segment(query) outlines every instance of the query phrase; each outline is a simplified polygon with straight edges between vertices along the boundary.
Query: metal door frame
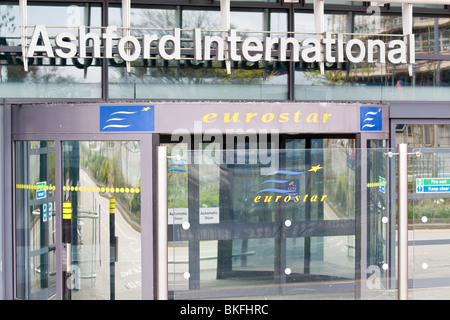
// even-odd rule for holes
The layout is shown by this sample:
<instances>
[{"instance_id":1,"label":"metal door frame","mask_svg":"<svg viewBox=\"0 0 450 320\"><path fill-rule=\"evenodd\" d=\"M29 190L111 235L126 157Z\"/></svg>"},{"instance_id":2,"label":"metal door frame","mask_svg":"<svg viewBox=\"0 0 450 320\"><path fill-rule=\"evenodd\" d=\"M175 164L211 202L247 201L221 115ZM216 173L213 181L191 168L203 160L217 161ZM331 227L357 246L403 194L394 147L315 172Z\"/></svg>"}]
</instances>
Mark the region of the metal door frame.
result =
<instances>
[{"instance_id":1,"label":"metal door frame","mask_svg":"<svg viewBox=\"0 0 450 320\"><path fill-rule=\"evenodd\" d=\"M38 249L34 249L29 248L21 258L23 259L22 264L26 266L22 271L27 284L32 271L40 273L37 266L32 270L29 263L30 258L34 257L42 259L42 255L47 254L47 265L50 266L50 252L54 252L56 249L56 244L51 244L49 230L50 232L50 222L53 218L46 217L44 222L44 216L39 217L40 229L39 235L41 247L40 245ZM40 147L36 149L30 149L30 144L25 145L21 145L21 151L20 156L21 160L20 169L25 169L20 171L22 177L27 180L28 171L27 170L30 160L30 155L48 155L54 153L54 149L50 152L50 148L48 145L44 147ZM40 278L40 281L46 281L45 287L37 292L31 293L28 286L25 286L23 294L28 298L35 299L44 299L53 295L55 289L55 285L49 285L50 278L44 279ZM50 202L55 202L54 196L50 198L48 194L46 196L43 200L39 199L29 199L29 192L24 203L20 203L22 211L27 213L31 206L40 206L39 212L40 216L44 205ZM30 237L29 232L30 223L29 215L25 214L23 218L24 227L26 227L24 234L28 246ZM44 181L48 181L48 179L50 172L46 171L45 173L46 177ZM46 169L47 171L49 158L46 156ZM17 229L14 226L13 233L14 235ZM15 215L14 214L13 219L16 225ZM13 256L16 261L17 258L17 254ZM14 158L18 154L14 152ZM16 210L18 206L14 206L14 210ZM17 173L13 176L16 178ZM49 269L48 274L52 271ZM25 168L21 165L27 166ZM47 208L45 214L47 214ZM38 265L41 266L40 262Z\"/></svg>"},{"instance_id":2,"label":"metal door frame","mask_svg":"<svg viewBox=\"0 0 450 320\"><path fill-rule=\"evenodd\" d=\"M184 107L184 103L176 103L168 111L157 113L158 121L154 132L136 133L107 133L99 132L98 117L99 119L98 105L127 105L158 104L150 102L135 102L131 103L115 102L93 101L79 104L60 103L50 104L15 104L10 106L11 131L11 151L15 150L15 141L24 140L46 140L55 141L55 160L56 182L61 183L61 163L62 157L61 142L69 140L137 140L141 142L141 162L142 166L141 177L143 186L148 186L141 190L141 211L149 213L142 215L141 221L142 227L141 243L148 249L142 252L142 280L143 284L142 293L142 299L153 299L156 295L156 277L155 272L157 258L156 253L156 239L154 239L157 203L156 198L157 193L156 182L156 148L160 143L160 133L170 134L172 128L171 124L166 124L167 117L180 107ZM387 139L388 132L365 133L352 132L363 142L370 137L374 139ZM61 235L58 231L56 256L57 261L61 261ZM61 190L56 189L56 210L62 213L61 200ZM57 299L62 299L62 280L58 276L57 283ZM61 230L61 219L57 216L57 229ZM197 112L209 106L202 106L195 109ZM219 110L220 105L214 105L212 110ZM364 240L364 230L358 231ZM61 265L57 265L57 272L61 273ZM290 108L295 105L287 103L285 107ZM328 134L331 132L316 132L316 134ZM309 103L305 103L307 107L316 105ZM361 179L361 188L366 185ZM236 107L236 103L232 103L231 107ZM13 152L11 159L15 161ZM364 193L362 193L362 201L364 201ZM268 104L261 101L261 105ZM12 249L11 257L14 253L14 249ZM14 171L14 162L11 163ZM10 273L14 275L15 269ZM333 129L334 134L337 129ZM360 222L364 222L364 217ZM14 182L14 176L11 180Z\"/></svg>"},{"instance_id":3,"label":"metal door frame","mask_svg":"<svg viewBox=\"0 0 450 320\"><path fill-rule=\"evenodd\" d=\"M319 138L331 138L342 137L355 139L355 147L361 149L359 161L359 165L355 171L356 175L356 191L357 195L356 200L360 199L359 205L356 206L355 219L355 235L356 239L355 258L355 299L365 299L367 290L366 283L366 271L368 267L366 243L367 243L367 226L368 218L367 205L368 201L367 196L367 174L368 166L367 161L362 159L367 159L367 144L369 140L380 140L385 142L387 147L389 137L389 133L383 132L361 132L352 134L346 133L339 134L319 133L309 134L301 133L293 135L288 135L280 133L281 138L279 149L284 148L284 140L287 138L304 138L308 139ZM196 140L193 133L189 142L192 150L197 148L194 144ZM161 134L161 142L169 142L168 136ZM162 280L163 285L164 291L167 287L166 280ZM157 154L157 149L155 146L154 153ZM161 246L160 251L165 249ZM158 229L160 233L162 229ZM160 296L166 298L168 296Z\"/></svg>"},{"instance_id":4,"label":"metal door frame","mask_svg":"<svg viewBox=\"0 0 450 320\"><path fill-rule=\"evenodd\" d=\"M16 169L15 161L16 141L55 141L55 181L56 187L55 191L56 231L56 300L63 300L62 256L62 141L126 141L133 140L140 141L141 149L141 185L147 187L141 188L141 235L142 299L154 299L156 290L154 285L155 279L154 271L156 258L154 232L154 214L156 206L154 199L154 176L156 163L152 153L154 143L159 144L159 135L152 132L146 133L104 133L92 132L92 124L85 123L98 118L98 108L92 107L92 104L69 105L59 105L54 107L67 114L67 121L62 120L58 112L48 114L49 105L17 105L11 107L12 131L11 137L12 151L12 172L14 173ZM15 247L16 243L14 230L15 222L12 218L12 249L13 263L11 263L12 285L13 293L11 298L16 298L16 270ZM21 117L21 113L25 107L29 107L30 114L25 117ZM16 215L14 205L16 199L12 191L13 204L12 209L12 217ZM15 178L13 173L12 178L12 186L15 186ZM71 121L71 116L81 121ZM96 103L96 105L108 105L108 103ZM41 115L40 111L45 111Z\"/></svg>"}]
</instances>

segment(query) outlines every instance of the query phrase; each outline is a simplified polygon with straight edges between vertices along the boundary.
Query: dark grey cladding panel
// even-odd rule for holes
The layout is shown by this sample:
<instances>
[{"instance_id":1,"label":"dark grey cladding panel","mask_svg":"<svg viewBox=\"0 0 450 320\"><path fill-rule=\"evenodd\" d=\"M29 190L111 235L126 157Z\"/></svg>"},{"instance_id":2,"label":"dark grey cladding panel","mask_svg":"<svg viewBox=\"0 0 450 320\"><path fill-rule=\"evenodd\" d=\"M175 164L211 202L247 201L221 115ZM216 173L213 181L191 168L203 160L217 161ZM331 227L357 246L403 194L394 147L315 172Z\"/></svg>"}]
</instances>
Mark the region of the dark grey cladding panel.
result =
<instances>
[{"instance_id":1,"label":"dark grey cladding panel","mask_svg":"<svg viewBox=\"0 0 450 320\"><path fill-rule=\"evenodd\" d=\"M12 127L13 133L99 133L99 104L36 104L34 105L22 105L13 107L12 116Z\"/></svg>"},{"instance_id":2,"label":"dark grey cladding panel","mask_svg":"<svg viewBox=\"0 0 450 320\"><path fill-rule=\"evenodd\" d=\"M416 119L450 119L450 101L446 102L394 102L390 103L390 119L397 119L401 118L405 119L409 118ZM449 89L449 100L450 98L450 87Z\"/></svg>"}]
</instances>

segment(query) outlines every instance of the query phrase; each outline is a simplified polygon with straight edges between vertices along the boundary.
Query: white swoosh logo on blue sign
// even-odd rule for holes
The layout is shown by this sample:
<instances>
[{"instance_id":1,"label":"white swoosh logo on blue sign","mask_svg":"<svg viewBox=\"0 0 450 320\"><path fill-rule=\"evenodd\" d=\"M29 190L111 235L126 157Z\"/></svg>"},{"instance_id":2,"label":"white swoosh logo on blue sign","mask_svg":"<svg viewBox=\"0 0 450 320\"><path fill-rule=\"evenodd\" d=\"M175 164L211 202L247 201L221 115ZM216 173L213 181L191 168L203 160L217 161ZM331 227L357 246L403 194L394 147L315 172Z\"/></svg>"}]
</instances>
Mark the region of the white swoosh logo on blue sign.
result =
<instances>
[{"instance_id":1,"label":"white swoosh logo on blue sign","mask_svg":"<svg viewBox=\"0 0 450 320\"><path fill-rule=\"evenodd\" d=\"M132 112L130 111L118 111L113 113L109 116L111 116L117 114L133 114L137 112L137 111Z\"/></svg>"},{"instance_id":2,"label":"white swoosh logo on blue sign","mask_svg":"<svg viewBox=\"0 0 450 320\"><path fill-rule=\"evenodd\" d=\"M284 180L267 180L263 182L260 184L268 183L272 183L270 182L275 183L287 183L290 181Z\"/></svg>"},{"instance_id":3,"label":"white swoosh logo on blue sign","mask_svg":"<svg viewBox=\"0 0 450 320\"><path fill-rule=\"evenodd\" d=\"M122 118L112 118L107 120L106 121L106 122L113 121L121 121L126 119Z\"/></svg>"},{"instance_id":4,"label":"white swoosh logo on blue sign","mask_svg":"<svg viewBox=\"0 0 450 320\"><path fill-rule=\"evenodd\" d=\"M131 124L125 124L110 124L104 127L103 128L102 130L109 128L127 128L131 126ZM118 111L111 114L110 113L110 117L120 114L125 115L131 115L137 113L137 111ZM128 120L125 118L110 118L106 120L106 122L115 121L121 121Z\"/></svg>"},{"instance_id":5,"label":"white swoosh logo on blue sign","mask_svg":"<svg viewBox=\"0 0 450 320\"><path fill-rule=\"evenodd\" d=\"M363 123L368 122L370 122L365 124L364 124L361 129L368 128L372 128L376 126L376 124L373 124L373 120L374 122L375 118L370 116L374 116L378 114L380 112L374 112L370 111L365 114L365 118L363 119ZM371 121L372 123L370 123Z\"/></svg>"},{"instance_id":6,"label":"white swoosh logo on blue sign","mask_svg":"<svg viewBox=\"0 0 450 320\"><path fill-rule=\"evenodd\" d=\"M130 125L108 125L104 127L103 130L107 128L126 128L132 126Z\"/></svg>"}]
</instances>

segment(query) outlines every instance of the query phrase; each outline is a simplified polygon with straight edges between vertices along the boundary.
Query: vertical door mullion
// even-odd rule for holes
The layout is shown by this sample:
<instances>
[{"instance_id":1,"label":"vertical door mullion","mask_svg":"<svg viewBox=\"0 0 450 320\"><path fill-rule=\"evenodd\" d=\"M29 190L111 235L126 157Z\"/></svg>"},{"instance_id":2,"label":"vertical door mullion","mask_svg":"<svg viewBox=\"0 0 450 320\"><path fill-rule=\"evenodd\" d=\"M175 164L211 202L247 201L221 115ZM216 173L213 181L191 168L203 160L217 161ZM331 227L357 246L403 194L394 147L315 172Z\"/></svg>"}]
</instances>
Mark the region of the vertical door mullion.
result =
<instances>
[{"instance_id":1,"label":"vertical door mullion","mask_svg":"<svg viewBox=\"0 0 450 320\"><path fill-rule=\"evenodd\" d=\"M291 60L285 63L288 63L288 100L290 101L294 101L295 99L295 62ZM295 5L291 4L288 10L288 31L291 32L295 31L295 11L294 6Z\"/></svg>"},{"instance_id":2,"label":"vertical door mullion","mask_svg":"<svg viewBox=\"0 0 450 320\"><path fill-rule=\"evenodd\" d=\"M44 219L44 214L48 214L44 210L44 206L46 201L45 197L40 205L39 204L40 210L40 249L46 249L40 254L39 258L40 266L39 265L40 273L40 278L41 288L45 288L45 290L48 290L49 286L48 268L49 264L48 235L48 219ZM46 141L39 141L39 181L44 181L43 179L47 179L45 181L48 181L48 150Z\"/></svg>"},{"instance_id":3,"label":"vertical door mullion","mask_svg":"<svg viewBox=\"0 0 450 320\"><path fill-rule=\"evenodd\" d=\"M311 249L311 237L305 237L304 242L304 273L309 275L310 271ZM311 138L306 138L305 141L305 171L309 170L311 166ZM311 218L311 202L307 201L305 204L305 221L309 222ZM305 178L305 190L308 190L309 184L310 186L311 180L309 173Z\"/></svg>"},{"instance_id":4,"label":"vertical door mullion","mask_svg":"<svg viewBox=\"0 0 450 320\"><path fill-rule=\"evenodd\" d=\"M287 279L285 271L287 264L286 245L286 236L283 228L286 217L286 207L276 203L276 223L278 224L280 232L275 239L275 252L279 252L275 256L275 265L274 269L275 275L275 280L280 289L280 293L283 295L287 294L287 286L286 288ZM281 149L284 153L282 157L278 151L279 161L279 167L284 170L287 170L286 165L286 142L284 136L281 141L279 152Z\"/></svg>"},{"instance_id":5,"label":"vertical door mullion","mask_svg":"<svg viewBox=\"0 0 450 320\"><path fill-rule=\"evenodd\" d=\"M30 259L31 254L30 249L30 215L24 213L29 212L30 208L29 193L25 189L26 196L24 197L26 202L23 207L24 219L25 224L24 225L24 232L25 242L28 248L25 250L24 254L25 278L26 284L30 283L31 276ZM28 185L29 177L29 142L22 144L23 152L23 159L25 162L23 166L24 172L24 177L23 181ZM25 295L26 299L29 299L31 291L28 285L25 285Z\"/></svg>"},{"instance_id":6,"label":"vertical door mullion","mask_svg":"<svg viewBox=\"0 0 450 320\"><path fill-rule=\"evenodd\" d=\"M189 219L191 225L196 231L200 227L199 222L199 183L200 185L199 168L200 165L198 161L199 151L202 147L201 142L196 144L196 140L193 136L193 141L191 144L192 150L187 151L191 153L191 161L188 166L188 190L189 198L188 196ZM200 242L198 239L189 240L189 271L190 275L189 282L189 290L196 290L200 289Z\"/></svg>"},{"instance_id":7,"label":"vertical door mullion","mask_svg":"<svg viewBox=\"0 0 450 320\"><path fill-rule=\"evenodd\" d=\"M62 178L62 151L61 140L55 140L55 210L53 218L55 219L56 223L55 230L56 228L55 246L56 244L56 300L63 300L63 287L65 284L63 280L62 273L62 256L61 252L62 242Z\"/></svg>"}]
</instances>

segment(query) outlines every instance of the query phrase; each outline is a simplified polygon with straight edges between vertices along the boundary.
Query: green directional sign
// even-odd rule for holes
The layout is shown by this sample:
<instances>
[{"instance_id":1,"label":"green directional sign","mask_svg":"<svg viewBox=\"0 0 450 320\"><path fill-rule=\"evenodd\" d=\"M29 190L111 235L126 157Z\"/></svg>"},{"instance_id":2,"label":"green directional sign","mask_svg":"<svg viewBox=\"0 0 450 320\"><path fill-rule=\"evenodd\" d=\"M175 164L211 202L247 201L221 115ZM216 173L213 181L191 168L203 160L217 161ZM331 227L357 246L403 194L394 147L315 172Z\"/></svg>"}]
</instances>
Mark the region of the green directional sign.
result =
<instances>
[{"instance_id":1,"label":"green directional sign","mask_svg":"<svg viewBox=\"0 0 450 320\"><path fill-rule=\"evenodd\" d=\"M47 185L46 181L42 182L37 182L36 185L36 190L37 188L36 195L36 199L42 199L46 198L47 194L46 189L46 185Z\"/></svg>"},{"instance_id":2,"label":"green directional sign","mask_svg":"<svg viewBox=\"0 0 450 320\"><path fill-rule=\"evenodd\" d=\"M435 186L446 185L450 185L450 178L419 178L421 179L417 179L417 185L424 185Z\"/></svg>"},{"instance_id":3,"label":"green directional sign","mask_svg":"<svg viewBox=\"0 0 450 320\"><path fill-rule=\"evenodd\" d=\"M416 179L416 189L418 193L438 193L443 192L447 193L450 192L450 178L418 178L420 179Z\"/></svg>"}]
</instances>

